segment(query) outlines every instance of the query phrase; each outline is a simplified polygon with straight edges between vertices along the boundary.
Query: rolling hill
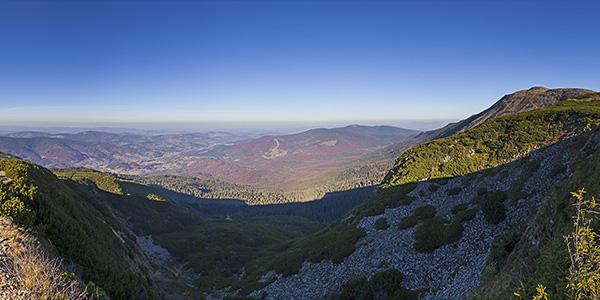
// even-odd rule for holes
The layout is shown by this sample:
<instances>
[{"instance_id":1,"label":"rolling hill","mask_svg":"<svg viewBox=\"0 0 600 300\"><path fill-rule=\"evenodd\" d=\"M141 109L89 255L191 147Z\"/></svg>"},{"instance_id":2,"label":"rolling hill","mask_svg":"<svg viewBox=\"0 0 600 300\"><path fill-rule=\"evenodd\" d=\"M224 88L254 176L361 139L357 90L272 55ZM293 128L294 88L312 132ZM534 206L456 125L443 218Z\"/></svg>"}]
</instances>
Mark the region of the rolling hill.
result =
<instances>
[{"instance_id":1,"label":"rolling hill","mask_svg":"<svg viewBox=\"0 0 600 300\"><path fill-rule=\"evenodd\" d=\"M389 167L389 160L372 162L358 159L365 154L400 141L414 137L419 132L388 126L366 126L352 125L342 128L316 129L292 135L270 136L254 139L239 140L241 136L222 133L192 134L160 136L143 136L127 134L112 134L100 132L84 132L76 134L61 134L55 135L27 132L0 137L0 150L32 161L47 167L85 167L113 173L137 175L158 175L165 174L189 176L207 180L219 181L239 185L238 190L245 189L260 190L250 197L240 199L260 203L255 200L262 191L275 195L262 204L320 199L325 193L375 185L379 182Z\"/></svg>"}]
</instances>

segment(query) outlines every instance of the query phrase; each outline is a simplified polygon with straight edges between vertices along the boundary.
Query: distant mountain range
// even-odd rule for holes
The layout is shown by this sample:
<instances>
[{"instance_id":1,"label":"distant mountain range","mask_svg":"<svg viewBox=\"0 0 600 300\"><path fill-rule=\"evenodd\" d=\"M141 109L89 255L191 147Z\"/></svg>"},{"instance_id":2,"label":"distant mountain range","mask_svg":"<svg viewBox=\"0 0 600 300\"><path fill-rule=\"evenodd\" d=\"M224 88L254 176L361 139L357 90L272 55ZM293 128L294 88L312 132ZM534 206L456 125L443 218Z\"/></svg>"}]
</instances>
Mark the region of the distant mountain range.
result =
<instances>
[{"instance_id":1,"label":"distant mountain range","mask_svg":"<svg viewBox=\"0 0 600 300\"><path fill-rule=\"evenodd\" d=\"M336 174L327 174L333 170L354 163L362 156L373 151L416 136L418 131L386 126L369 126L351 125L346 127L329 129L322 128L291 135L269 136L249 140L243 135L219 132L191 134L149 136L88 131L75 134L52 134L40 132L21 132L0 136L0 152L10 153L47 167L59 168L72 167L84 167L121 174L146 175L170 174L225 181L236 184L290 191L321 187L323 191L313 192L299 200L309 200L318 198L326 192L371 185L379 182L390 164L387 164L367 181L356 186L353 182L336 183ZM356 178L364 178L361 173Z\"/></svg>"}]
</instances>

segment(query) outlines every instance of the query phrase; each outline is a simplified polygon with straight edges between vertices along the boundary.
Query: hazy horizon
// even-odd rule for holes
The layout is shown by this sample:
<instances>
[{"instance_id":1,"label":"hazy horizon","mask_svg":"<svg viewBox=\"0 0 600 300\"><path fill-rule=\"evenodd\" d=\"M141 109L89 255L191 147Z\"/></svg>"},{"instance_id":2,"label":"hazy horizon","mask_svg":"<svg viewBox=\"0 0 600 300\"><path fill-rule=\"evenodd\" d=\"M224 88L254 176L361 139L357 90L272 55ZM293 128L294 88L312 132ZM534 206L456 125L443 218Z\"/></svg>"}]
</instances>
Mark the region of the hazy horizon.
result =
<instances>
[{"instance_id":1,"label":"hazy horizon","mask_svg":"<svg viewBox=\"0 0 600 300\"><path fill-rule=\"evenodd\" d=\"M9 123L0 121L0 133L11 133L29 131L36 131L54 134L61 133L77 133L85 131L100 131L114 133L159 134L184 133L225 131L232 132L257 132L279 134L291 134L317 128L332 128L349 126L354 124L368 126L392 126L407 129L422 131L437 129L457 120L386 120L381 121L343 122L236 122L200 123L177 123L173 122L151 123L98 122L94 123L40 122L19 122Z\"/></svg>"}]
</instances>

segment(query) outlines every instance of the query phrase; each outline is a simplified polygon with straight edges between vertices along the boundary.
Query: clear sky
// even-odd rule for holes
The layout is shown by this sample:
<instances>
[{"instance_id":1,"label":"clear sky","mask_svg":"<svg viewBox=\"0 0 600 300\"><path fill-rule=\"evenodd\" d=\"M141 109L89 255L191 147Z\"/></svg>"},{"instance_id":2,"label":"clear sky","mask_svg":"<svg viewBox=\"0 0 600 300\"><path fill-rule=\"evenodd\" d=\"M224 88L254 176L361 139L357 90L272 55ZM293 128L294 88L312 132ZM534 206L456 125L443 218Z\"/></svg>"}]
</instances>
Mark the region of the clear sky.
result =
<instances>
[{"instance_id":1,"label":"clear sky","mask_svg":"<svg viewBox=\"0 0 600 300\"><path fill-rule=\"evenodd\" d=\"M600 1L357 1L0 1L0 124L60 124L150 122L243 122L262 121L285 122L392 123L404 120L458 120L487 108L505 94L534 86L557 87L578 87L600 90Z\"/></svg>"}]
</instances>

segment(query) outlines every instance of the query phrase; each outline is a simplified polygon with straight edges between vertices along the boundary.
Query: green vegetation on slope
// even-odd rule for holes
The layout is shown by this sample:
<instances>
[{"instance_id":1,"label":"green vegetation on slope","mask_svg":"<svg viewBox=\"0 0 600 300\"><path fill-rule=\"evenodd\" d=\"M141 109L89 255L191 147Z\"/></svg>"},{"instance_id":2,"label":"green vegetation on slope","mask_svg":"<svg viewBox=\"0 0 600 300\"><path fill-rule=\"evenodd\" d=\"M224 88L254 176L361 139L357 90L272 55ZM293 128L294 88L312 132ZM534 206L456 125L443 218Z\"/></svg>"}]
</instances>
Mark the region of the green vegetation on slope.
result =
<instances>
[{"instance_id":1,"label":"green vegetation on slope","mask_svg":"<svg viewBox=\"0 0 600 300\"><path fill-rule=\"evenodd\" d=\"M109 174L90 169L84 168L70 168L68 169L54 169L53 171L60 175L60 177L64 178L68 178L75 181L80 182L87 180L94 182L99 189L111 193L122 195L123 193L122 189L118 182L114 177Z\"/></svg>"},{"instance_id":2,"label":"green vegetation on slope","mask_svg":"<svg viewBox=\"0 0 600 300\"><path fill-rule=\"evenodd\" d=\"M599 122L600 114L600 101L579 101L569 100L549 108L536 110L491 120L465 132L417 146L407 151L396 159L395 166L382 183L383 188L424 179L461 176L480 170L496 166L518 158L530 151L553 143L559 140L578 134L593 124Z\"/></svg>"},{"instance_id":3,"label":"green vegetation on slope","mask_svg":"<svg viewBox=\"0 0 600 300\"><path fill-rule=\"evenodd\" d=\"M569 150L574 160L569 166L570 176L552 190L537 213L533 217L496 240L493 245L483 276L481 285L467 299L510 299L517 290L522 299L530 299L537 294L538 285L543 285L549 299L571 299L567 289L569 270L571 263L565 237L573 232L573 216L577 213L574 204L576 199L570 194L584 186L589 195L600 195L600 182L595 179L600 178L600 128L592 123L587 130L571 139ZM590 223L592 231L600 232L600 222L596 221Z\"/></svg>"},{"instance_id":4,"label":"green vegetation on slope","mask_svg":"<svg viewBox=\"0 0 600 300\"><path fill-rule=\"evenodd\" d=\"M108 173L95 172L90 176L90 170L54 170L61 176L76 178L82 183L95 187L101 185L96 181L105 182L114 181L119 188L108 191L98 192L102 199L129 224L130 228L139 236L152 235L154 241L166 249L194 272L192 283L203 293L211 293L231 286L230 293L242 296L267 284L257 282L261 275L268 271L266 265L270 263L268 259L258 262L259 258L271 256L282 247L294 243L293 239L313 233L323 228L325 224L312 222L300 218L283 216L245 218L241 220L204 220L194 214L198 209L194 205L181 207L166 199L159 189L132 180L121 180ZM186 295L202 298L202 293L192 290L172 281L168 287ZM119 190L122 193L112 193Z\"/></svg>"},{"instance_id":5,"label":"green vegetation on slope","mask_svg":"<svg viewBox=\"0 0 600 300\"><path fill-rule=\"evenodd\" d=\"M325 259L331 259L332 262L339 263L346 257L355 251L355 245L358 240L366 235L364 228L357 228L355 224L341 224L337 226L334 223L324 230L312 235L295 240L289 243L284 244L271 255L262 259L267 262L267 266L277 272L287 276L298 272L303 261L315 262L319 262ZM341 229L335 229L335 227L341 227Z\"/></svg>"},{"instance_id":6,"label":"green vegetation on slope","mask_svg":"<svg viewBox=\"0 0 600 300\"><path fill-rule=\"evenodd\" d=\"M246 221L234 221L220 220L222 221L197 222L190 229L160 234L153 237L173 254L185 261L189 262L189 266L200 276L194 283L204 292L214 288L221 289L235 284L241 286L248 282L237 282L235 274L242 275L243 272L251 273L255 272L251 262L260 256L265 254L269 245L289 240L289 237L280 231L266 226Z\"/></svg>"},{"instance_id":7,"label":"green vegetation on slope","mask_svg":"<svg viewBox=\"0 0 600 300\"><path fill-rule=\"evenodd\" d=\"M413 227L413 226L417 225L418 221L419 221L419 217L415 215L410 215L412 216L407 216L402 218L398 224L399 231L400 230L402 230Z\"/></svg>"},{"instance_id":8,"label":"green vegetation on slope","mask_svg":"<svg viewBox=\"0 0 600 300\"><path fill-rule=\"evenodd\" d=\"M412 183L378 190L352 211L355 219L359 220L367 216L372 216L384 213L385 209L397 207L401 205L407 205L411 204L415 197L407 195L417 187L416 183Z\"/></svg>"},{"instance_id":9,"label":"green vegetation on slope","mask_svg":"<svg viewBox=\"0 0 600 300\"><path fill-rule=\"evenodd\" d=\"M34 230L49 240L63 258L78 265L81 271L79 275L87 282L92 281L107 291L113 299L145 299L160 298L162 294L143 263L137 263L140 258L136 252L134 238L128 234L126 229L115 219L105 205L86 188L70 180L60 180L48 170L27 161L14 159L0 160L0 170L6 171L6 176L14 180L10 185L0 184L0 201L5 208L2 213L12 216L16 222Z\"/></svg>"},{"instance_id":10,"label":"green vegetation on slope","mask_svg":"<svg viewBox=\"0 0 600 300\"><path fill-rule=\"evenodd\" d=\"M419 299L419 291L412 291L402 287L401 285L404 275L399 271L395 269L389 269L387 270L373 275L370 280L363 276L351 278L342 288L341 294L336 291L329 294L326 299L329 300L359 300L382 299L401 299L406 300Z\"/></svg>"}]
</instances>

